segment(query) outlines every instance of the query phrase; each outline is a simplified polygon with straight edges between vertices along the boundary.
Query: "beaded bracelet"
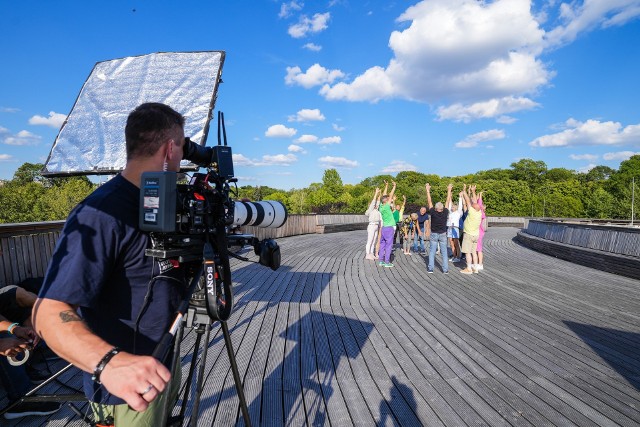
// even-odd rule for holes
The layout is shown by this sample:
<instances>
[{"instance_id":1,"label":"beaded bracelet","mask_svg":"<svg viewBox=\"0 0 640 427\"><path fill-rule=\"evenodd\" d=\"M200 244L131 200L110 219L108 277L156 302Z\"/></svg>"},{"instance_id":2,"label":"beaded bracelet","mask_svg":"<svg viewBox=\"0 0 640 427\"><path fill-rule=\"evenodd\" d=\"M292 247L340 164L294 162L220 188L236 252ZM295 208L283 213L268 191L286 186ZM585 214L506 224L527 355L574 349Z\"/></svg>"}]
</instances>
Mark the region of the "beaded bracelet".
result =
<instances>
[{"instance_id":1,"label":"beaded bracelet","mask_svg":"<svg viewBox=\"0 0 640 427\"><path fill-rule=\"evenodd\" d=\"M21 324L17 323L13 323L8 327L7 331L11 334L13 334L13 330Z\"/></svg>"},{"instance_id":2,"label":"beaded bracelet","mask_svg":"<svg viewBox=\"0 0 640 427\"><path fill-rule=\"evenodd\" d=\"M91 379L98 384L101 384L100 379L101 374L107 364L114 356L120 352L120 349L117 347L113 347L110 351L106 353L97 365L94 370Z\"/></svg>"}]
</instances>

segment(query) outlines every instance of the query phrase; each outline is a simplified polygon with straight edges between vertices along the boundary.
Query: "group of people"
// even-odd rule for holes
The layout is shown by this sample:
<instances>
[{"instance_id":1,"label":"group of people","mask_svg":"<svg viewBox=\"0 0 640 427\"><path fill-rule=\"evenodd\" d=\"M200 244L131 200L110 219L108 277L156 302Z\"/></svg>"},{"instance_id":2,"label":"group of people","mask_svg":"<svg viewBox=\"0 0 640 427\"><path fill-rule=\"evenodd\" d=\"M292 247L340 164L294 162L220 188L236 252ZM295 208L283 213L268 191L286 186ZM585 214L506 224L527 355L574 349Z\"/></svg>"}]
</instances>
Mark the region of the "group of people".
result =
<instances>
[{"instance_id":1,"label":"group of people","mask_svg":"<svg viewBox=\"0 0 640 427\"><path fill-rule=\"evenodd\" d=\"M396 183L392 182L392 189L388 193L388 184L385 180L385 187L383 191L377 188L366 212L369 221L367 229L368 233L365 254L365 259L377 261L379 266L392 268L391 255L398 235L404 255L410 255L414 252L426 254L424 241L429 240L427 273L433 273L435 266L435 256L439 252L442 258L441 266L443 273L449 274L449 261L456 263L463 261L462 253L467 266L459 272L463 274L473 274L483 270L483 255L482 240L487 227L486 208L482 199L483 192L476 193L476 185L464 185L456 204L452 200L453 183L448 185L446 202L432 202L430 183L425 185L427 205L405 217L403 212L407 201L404 195L402 205L396 203Z\"/></svg>"}]
</instances>

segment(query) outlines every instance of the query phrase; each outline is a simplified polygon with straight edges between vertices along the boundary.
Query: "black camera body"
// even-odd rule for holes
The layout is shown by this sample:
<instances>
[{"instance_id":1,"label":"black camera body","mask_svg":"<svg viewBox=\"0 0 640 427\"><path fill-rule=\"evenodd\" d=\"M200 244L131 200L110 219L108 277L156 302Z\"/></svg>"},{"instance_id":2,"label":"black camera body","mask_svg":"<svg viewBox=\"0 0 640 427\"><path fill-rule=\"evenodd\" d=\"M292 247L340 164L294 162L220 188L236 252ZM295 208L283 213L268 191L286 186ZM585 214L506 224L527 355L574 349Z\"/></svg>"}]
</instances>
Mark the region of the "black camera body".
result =
<instances>
[{"instance_id":1,"label":"black camera body","mask_svg":"<svg viewBox=\"0 0 640 427\"><path fill-rule=\"evenodd\" d=\"M178 184L179 174L175 172L146 172L142 174L141 182L139 218L140 229L149 232L152 239L152 247L146 250L147 255L162 258L176 258L183 262L202 258L202 249L205 242L216 236L220 245L222 236L225 246L243 246L247 244L253 245L255 253L260 257L260 263L275 270L280 266L280 252L277 243L270 239L260 241L251 235L231 233L235 228L246 225L269 228L277 228L285 223L288 215L284 205L276 201L262 201L258 202L236 201L231 197L230 183L235 183L231 147L224 145L209 147L199 146L186 138L184 149L184 158L208 169L206 173L194 173L188 184Z\"/></svg>"},{"instance_id":2,"label":"black camera body","mask_svg":"<svg viewBox=\"0 0 640 427\"><path fill-rule=\"evenodd\" d=\"M281 260L279 245L272 239L260 240L249 234L237 234L237 227L246 225L273 228L282 226L286 222L287 212L283 204L277 201L237 202L232 198L231 184L235 184L231 148L225 144L211 148L198 145L186 138L183 157L199 166L207 168L207 173L194 173L187 184L179 183L180 174L175 172L144 172L141 177L139 216L139 229L150 233L151 247L145 250L145 255L164 260L174 260L186 267L198 284L192 294L191 305L205 307L210 318L220 320L229 319L233 305L233 294L229 258L234 257L245 261L249 259L228 251L230 247L252 246L260 264L275 270L279 268Z\"/></svg>"}]
</instances>

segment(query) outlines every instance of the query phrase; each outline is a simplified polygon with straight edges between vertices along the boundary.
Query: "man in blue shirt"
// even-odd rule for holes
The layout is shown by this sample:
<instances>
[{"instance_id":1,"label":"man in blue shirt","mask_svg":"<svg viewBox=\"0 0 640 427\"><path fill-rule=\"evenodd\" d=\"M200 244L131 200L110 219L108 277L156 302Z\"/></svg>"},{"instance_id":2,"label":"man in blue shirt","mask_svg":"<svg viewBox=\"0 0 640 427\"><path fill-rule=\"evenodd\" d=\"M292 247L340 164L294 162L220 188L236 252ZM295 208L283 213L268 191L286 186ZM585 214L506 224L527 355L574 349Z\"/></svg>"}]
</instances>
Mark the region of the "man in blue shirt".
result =
<instances>
[{"instance_id":1,"label":"man in blue shirt","mask_svg":"<svg viewBox=\"0 0 640 427\"><path fill-rule=\"evenodd\" d=\"M149 235L139 229L139 202L141 175L147 171L179 171L185 143L183 116L164 104L148 103L139 106L129 115L125 130L127 162L122 172L93 192L70 213L56 247L34 310L34 327L56 353L84 371L84 390L98 421L110 416L115 417L115 425L157 425L166 395L163 391L170 388L172 378L167 366L150 356L164 333L168 330L186 289L183 269L176 265L146 256L145 251L151 244Z\"/></svg>"}]
</instances>

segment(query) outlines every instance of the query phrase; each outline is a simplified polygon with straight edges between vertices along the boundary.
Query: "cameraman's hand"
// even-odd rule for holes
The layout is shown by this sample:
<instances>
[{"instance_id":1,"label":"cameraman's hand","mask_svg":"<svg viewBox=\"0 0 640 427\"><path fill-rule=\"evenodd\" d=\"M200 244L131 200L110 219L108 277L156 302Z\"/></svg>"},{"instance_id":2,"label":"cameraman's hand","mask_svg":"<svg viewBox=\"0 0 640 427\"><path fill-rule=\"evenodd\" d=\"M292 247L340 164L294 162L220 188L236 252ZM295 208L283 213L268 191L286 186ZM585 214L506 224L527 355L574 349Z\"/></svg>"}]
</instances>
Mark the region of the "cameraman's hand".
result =
<instances>
[{"instance_id":1,"label":"cameraman's hand","mask_svg":"<svg viewBox=\"0 0 640 427\"><path fill-rule=\"evenodd\" d=\"M150 356L138 356L128 353L120 352L111 359L100 376L101 383L113 394L125 400L130 407L137 411L144 411L148 406L165 388L171 377L169 370L156 359Z\"/></svg>"},{"instance_id":2,"label":"cameraman's hand","mask_svg":"<svg viewBox=\"0 0 640 427\"><path fill-rule=\"evenodd\" d=\"M23 340L15 337L9 337L0 339L0 355L8 357L14 357L29 347L29 344Z\"/></svg>"}]
</instances>

